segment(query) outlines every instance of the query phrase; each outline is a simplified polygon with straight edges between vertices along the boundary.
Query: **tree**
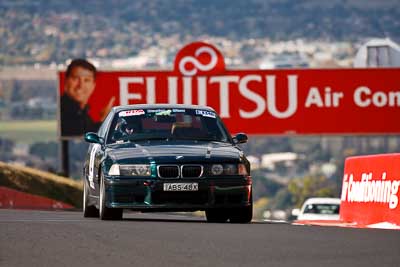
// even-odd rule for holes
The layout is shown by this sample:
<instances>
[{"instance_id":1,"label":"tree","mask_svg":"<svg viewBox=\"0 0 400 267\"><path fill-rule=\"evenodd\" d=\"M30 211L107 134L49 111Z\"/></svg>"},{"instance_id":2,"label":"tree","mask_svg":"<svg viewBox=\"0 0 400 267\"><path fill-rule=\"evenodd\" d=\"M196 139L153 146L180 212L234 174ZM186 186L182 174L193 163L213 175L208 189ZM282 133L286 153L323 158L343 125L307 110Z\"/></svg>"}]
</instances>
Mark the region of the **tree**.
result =
<instances>
[{"instance_id":1,"label":"tree","mask_svg":"<svg viewBox=\"0 0 400 267\"><path fill-rule=\"evenodd\" d=\"M288 188L289 191L292 195L292 199L296 207L300 207L308 197L335 197L335 184L324 176L305 176L307 177L294 179L289 183Z\"/></svg>"}]
</instances>

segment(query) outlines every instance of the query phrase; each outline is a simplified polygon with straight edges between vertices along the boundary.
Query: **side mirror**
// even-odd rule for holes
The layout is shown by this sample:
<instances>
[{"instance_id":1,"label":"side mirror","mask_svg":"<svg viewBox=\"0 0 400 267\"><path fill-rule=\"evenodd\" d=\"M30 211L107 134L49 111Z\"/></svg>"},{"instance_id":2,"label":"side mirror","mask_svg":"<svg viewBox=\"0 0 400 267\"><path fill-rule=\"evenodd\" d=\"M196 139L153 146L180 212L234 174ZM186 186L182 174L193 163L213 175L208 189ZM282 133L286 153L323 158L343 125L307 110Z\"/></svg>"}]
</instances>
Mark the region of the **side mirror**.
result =
<instances>
[{"instance_id":1,"label":"side mirror","mask_svg":"<svg viewBox=\"0 0 400 267\"><path fill-rule=\"evenodd\" d=\"M246 143L248 140L248 138L246 134L244 133L238 133L237 135L233 137L233 139L235 143L235 144Z\"/></svg>"},{"instance_id":2,"label":"side mirror","mask_svg":"<svg viewBox=\"0 0 400 267\"><path fill-rule=\"evenodd\" d=\"M103 145L103 138L102 138L97 135L98 134L93 132L89 132L85 134L85 141L91 143L97 143Z\"/></svg>"}]
</instances>

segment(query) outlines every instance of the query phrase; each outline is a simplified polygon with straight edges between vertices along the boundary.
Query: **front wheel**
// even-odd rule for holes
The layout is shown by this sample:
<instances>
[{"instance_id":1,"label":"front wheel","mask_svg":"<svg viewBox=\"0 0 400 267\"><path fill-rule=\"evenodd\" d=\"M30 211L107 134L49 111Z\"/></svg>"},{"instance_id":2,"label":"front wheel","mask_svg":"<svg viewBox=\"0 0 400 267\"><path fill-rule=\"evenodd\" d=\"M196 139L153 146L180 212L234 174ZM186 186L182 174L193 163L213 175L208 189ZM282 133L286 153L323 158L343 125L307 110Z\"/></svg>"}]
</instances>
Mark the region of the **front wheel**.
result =
<instances>
[{"instance_id":1,"label":"front wheel","mask_svg":"<svg viewBox=\"0 0 400 267\"><path fill-rule=\"evenodd\" d=\"M253 214L253 209L252 205L249 206L240 208L232 209L230 217L230 222L233 223L247 223L251 222Z\"/></svg>"},{"instance_id":2,"label":"front wheel","mask_svg":"<svg viewBox=\"0 0 400 267\"><path fill-rule=\"evenodd\" d=\"M104 178L103 174L101 173L100 191L99 210L100 219L103 220L121 220L123 216L123 209L111 208L106 207L106 194Z\"/></svg>"},{"instance_id":3,"label":"front wheel","mask_svg":"<svg viewBox=\"0 0 400 267\"><path fill-rule=\"evenodd\" d=\"M228 219L228 211L225 209L220 208L217 208L213 209L208 209L205 211L207 222L212 223L225 223Z\"/></svg>"},{"instance_id":4,"label":"front wheel","mask_svg":"<svg viewBox=\"0 0 400 267\"><path fill-rule=\"evenodd\" d=\"M87 218L99 217L99 210L93 205L89 205L89 189L88 189L86 180L84 177L83 194L83 215L86 219Z\"/></svg>"},{"instance_id":5,"label":"front wheel","mask_svg":"<svg viewBox=\"0 0 400 267\"><path fill-rule=\"evenodd\" d=\"M235 208L231 210L230 215L230 222L233 223L247 223L251 222L253 215L253 205L252 192L250 195L250 205L246 207Z\"/></svg>"}]
</instances>

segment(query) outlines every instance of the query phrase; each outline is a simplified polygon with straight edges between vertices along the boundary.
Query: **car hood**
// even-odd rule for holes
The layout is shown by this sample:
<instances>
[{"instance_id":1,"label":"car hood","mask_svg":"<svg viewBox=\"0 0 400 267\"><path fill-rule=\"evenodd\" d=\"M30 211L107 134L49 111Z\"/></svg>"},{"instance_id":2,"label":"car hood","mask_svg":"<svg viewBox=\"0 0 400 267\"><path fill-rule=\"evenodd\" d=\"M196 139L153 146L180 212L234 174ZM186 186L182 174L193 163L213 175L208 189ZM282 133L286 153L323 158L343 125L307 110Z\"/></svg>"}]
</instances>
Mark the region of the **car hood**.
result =
<instances>
[{"instance_id":1,"label":"car hood","mask_svg":"<svg viewBox=\"0 0 400 267\"><path fill-rule=\"evenodd\" d=\"M113 162L123 164L146 163L154 162L158 164L163 163L172 163L176 164L185 163L230 162L239 162L243 156L242 150L228 143L214 142L200 142L196 143L190 142L183 142L179 143L171 142L152 142L134 143L128 143L120 144L107 148L107 153L111 158Z\"/></svg>"}]
</instances>

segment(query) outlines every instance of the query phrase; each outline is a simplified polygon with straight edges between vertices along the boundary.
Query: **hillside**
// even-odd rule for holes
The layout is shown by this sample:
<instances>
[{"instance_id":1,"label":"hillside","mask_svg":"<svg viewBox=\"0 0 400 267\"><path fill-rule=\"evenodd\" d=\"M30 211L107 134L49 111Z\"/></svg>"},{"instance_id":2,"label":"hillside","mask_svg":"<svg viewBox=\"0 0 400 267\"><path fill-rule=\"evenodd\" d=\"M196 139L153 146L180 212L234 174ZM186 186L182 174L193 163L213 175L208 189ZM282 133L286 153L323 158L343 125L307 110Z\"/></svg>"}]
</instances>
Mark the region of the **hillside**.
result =
<instances>
[{"instance_id":1,"label":"hillside","mask_svg":"<svg viewBox=\"0 0 400 267\"><path fill-rule=\"evenodd\" d=\"M268 38L272 40L290 40L298 38L309 39L352 41L373 37L389 37L395 40L400 39L400 6L397 0L337 0L325 1L311 0L307 1L285 0L257 0L239 1L217 0L210 1L182 0L167 1L157 0L68 1L48 0L27 1L2 0L0 6L0 64L7 64L64 63L66 59L74 57L120 58L137 55L141 51L153 47L157 49L162 46L166 46L173 50L181 44L211 36L224 38L236 42L256 38Z\"/></svg>"},{"instance_id":2,"label":"hillside","mask_svg":"<svg viewBox=\"0 0 400 267\"><path fill-rule=\"evenodd\" d=\"M63 177L46 172L26 167L7 164L3 162L0 162L0 186L3 186L20 191L64 202L78 208L82 208L82 183Z\"/></svg>"}]
</instances>

